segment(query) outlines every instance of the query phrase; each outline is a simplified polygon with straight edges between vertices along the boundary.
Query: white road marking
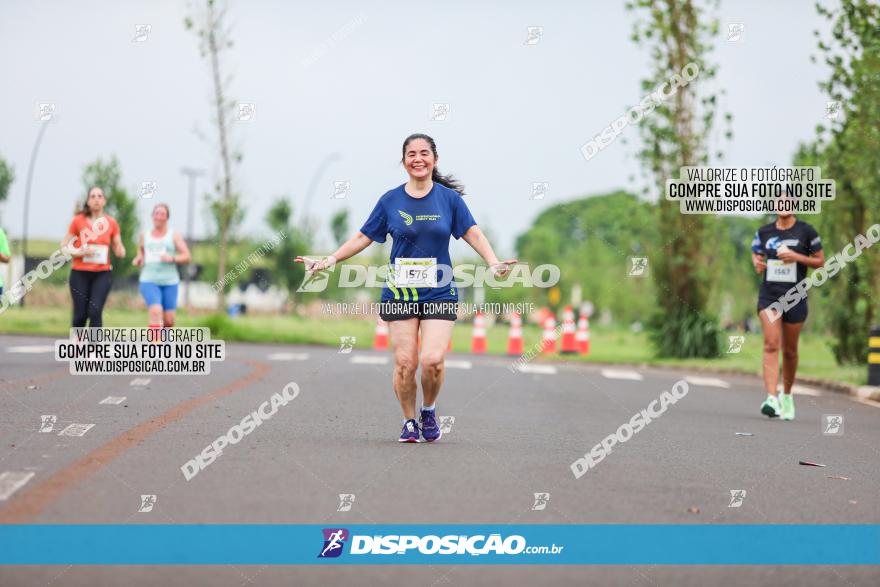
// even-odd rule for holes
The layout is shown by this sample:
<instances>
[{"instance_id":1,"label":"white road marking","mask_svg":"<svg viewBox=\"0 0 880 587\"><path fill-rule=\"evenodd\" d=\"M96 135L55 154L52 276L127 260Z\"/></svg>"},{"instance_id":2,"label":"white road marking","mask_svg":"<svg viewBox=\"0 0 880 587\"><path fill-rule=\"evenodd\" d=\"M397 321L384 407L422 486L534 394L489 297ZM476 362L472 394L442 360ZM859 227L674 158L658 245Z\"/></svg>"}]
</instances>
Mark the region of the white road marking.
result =
<instances>
[{"instance_id":1,"label":"white road marking","mask_svg":"<svg viewBox=\"0 0 880 587\"><path fill-rule=\"evenodd\" d=\"M46 345L25 345L23 346L14 346L6 348L6 352L13 353L33 354L40 353L50 353L54 351L54 346Z\"/></svg>"},{"instance_id":2,"label":"white road marking","mask_svg":"<svg viewBox=\"0 0 880 587\"><path fill-rule=\"evenodd\" d=\"M361 355L356 355L351 358L351 364L360 364L383 365L388 363L388 357L379 356Z\"/></svg>"},{"instance_id":3,"label":"white road marking","mask_svg":"<svg viewBox=\"0 0 880 587\"><path fill-rule=\"evenodd\" d=\"M74 436L81 437L93 427L96 425L94 424L79 424L75 423L69 425L61 431L58 435L61 436Z\"/></svg>"},{"instance_id":4,"label":"white road marking","mask_svg":"<svg viewBox=\"0 0 880 587\"><path fill-rule=\"evenodd\" d=\"M611 379L633 380L638 381L643 380L643 376L639 373L634 371L607 369L601 369L601 376Z\"/></svg>"},{"instance_id":5,"label":"white road marking","mask_svg":"<svg viewBox=\"0 0 880 587\"><path fill-rule=\"evenodd\" d=\"M557 374L557 367L550 365L532 365L524 364L516 367L516 371L524 373L545 374Z\"/></svg>"},{"instance_id":6,"label":"white road marking","mask_svg":"<svg viewBox=\"0 0 880 587\"><path fill-rule=\"evenodd\" d=\"M792 393L798 395L804 395L818 397L822 396L824 394L820 391L812 388L794 384L792 387ZM778 392L782 394L783 390L782 385L778 385Z\"/></svg>"},{"instance_id":7,"label":"white road marking","mask_svg":"<svg viewBox=\"0 0 880 587\"><path fill-rule=\"evenodd\" d=\"M131 386L142 387L148 386L151 380L150 378L135 378L130 383Z\"/></svg>"},{"instance_id":8,"label":"white road marking","mask_svg":"<svg viewBox=\"0 0 880 587\"><path fill-rule=\"evenodd\" d=\"M731 387L731 384L718 378L695 376L687 376L684 378L687 383L700 386L718 387L727 389Z\"/></svg>"},{"instance_id":9,"label":"white road marking","mask_svg":"<svg viewBox=\"0 0 880 587\"><path fill-rule=\"evenodd\" d=\"M35 472L13 472L7 471L0 474L0 501L5 501L34 477Z\"/></svg>"},{"instance_id":10,"label":"white road marking","mask_svg":"<svg viewBox=\"0 0 880 587\"><path fill-rule=\"evenodd\" d=\"M470 361L456 360L446 360L444 365L448 368L461 369L472 369L472 364Z\"/></svg>"},{"instance_id":11,"label":"white road marking","mask_svg":"<svg viewBox=\"0 0 880 587\"><path fill-rule=\"evenodd\" d=\"M272 353L267 356L268 359L274 361L304 361L308 359L309 355L306 353L279 352L277 353Z\"/></svg>"},{"instance_id":12,"label":"white road marking","mask_svg":"<svg viewBox=\"0 0 880 587\"><path fill-rule=\"evenodd\" d=\"M99 404L108 404L117 405L122 403L127 398L124 396L108 396L99 402Z\"/></svg>"}]
</instances>

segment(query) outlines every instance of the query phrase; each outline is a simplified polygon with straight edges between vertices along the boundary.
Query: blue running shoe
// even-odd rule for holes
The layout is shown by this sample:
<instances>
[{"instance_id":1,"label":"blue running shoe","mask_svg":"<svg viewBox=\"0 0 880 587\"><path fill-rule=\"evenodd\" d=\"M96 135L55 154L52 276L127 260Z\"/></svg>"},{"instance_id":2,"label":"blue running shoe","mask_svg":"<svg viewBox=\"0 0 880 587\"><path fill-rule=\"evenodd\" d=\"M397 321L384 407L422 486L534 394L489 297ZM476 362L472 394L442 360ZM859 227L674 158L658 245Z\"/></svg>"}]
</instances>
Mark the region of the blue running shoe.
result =
<instances>
[{"instance_id":1,"label":"blue running shoe","mask_svg":"<svg viewBox=\"0 0 880 587\"><path fill-rule=\"evenodd\" d=\"M403 426L401 435L398 442L404 443L405 442L410 443L419 442L419 428L414 418L406 421Z\"/></svg>"},{"instance_id":2,"label":"blue running shoe","mask_svg":"<svg viewBox=\"0 0 880 587\"><path fill-rule=\"evenodd\" d=\"M426 410L422 409L420 419L422 434L426 442L432 442L439 439L442 435L441 429L437 423L435 412L434 410Z\"/></svg>"}]
</instances>

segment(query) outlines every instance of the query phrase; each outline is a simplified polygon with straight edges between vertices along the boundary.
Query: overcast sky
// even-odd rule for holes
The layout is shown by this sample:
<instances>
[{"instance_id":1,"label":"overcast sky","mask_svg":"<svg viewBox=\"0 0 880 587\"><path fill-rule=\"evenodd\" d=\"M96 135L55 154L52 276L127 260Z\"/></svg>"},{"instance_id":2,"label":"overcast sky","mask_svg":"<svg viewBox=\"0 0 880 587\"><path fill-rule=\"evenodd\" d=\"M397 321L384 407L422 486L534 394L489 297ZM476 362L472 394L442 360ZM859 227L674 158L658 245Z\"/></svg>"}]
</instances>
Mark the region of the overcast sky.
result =
<instances>
[{"instance_id":1,"label":"overcast sky","mask_svg":"<svg viewBox=\"0 0 880 587\"><path fill-rule=\"evenodd\" d=\"M587 162L578 148L643 97L638 82L648 71L646 52L629 41L633 18L618 2L340 2L306 3L232 0L229 4L235 45L223 64L233 78L231 96L237 101L255 104L255 120L234 124L234 140L245 155L236 179L247 210L243 233L268 236L263 216L276 197L289 194L298 214L305 208L310 184L317 183L309 205L322 230L324 248L331 249L327 223L332 212L347 206L353 231L360 227L379 195L407 179L399 162L402 139L411 132L426 132L437 139L441 171L455 173L468 187L467 202L479 223L489 228L501 253L511 252L514 240L542 209L557 202L632 186L640 171L634 158L638 129L625 129L629 144L618 141ZM55 119L47 130L36 162L29 227L31 237L61 239L81 190L81 174L85 163L115 154L121 162L125 185L136 195L143 180L158 182L156 199L139 202L143 225L155 200L170 202L174 227L184 229L187 187L181 166L204 168L214 178L219 170L211 124L210 79L193 34L182 27L188 4L169 0L133 2L1 0L0 5L0 66L4 81L0 97L0 155L15 167L17 179L0 213L2 225L14 239L20 237L28 160L40 125L34 118L35 103L55 103ZM788 165L798 142L810 139L825 114L826 99L816 86L826 70L808 61L816 46L812 31L822 26L811 3L795 1L725 1L719 11L722 30L713 58L721 65L716 85L728 91L721 108L733 113L735 137L725 148L729 165ZM448 120L430 121L432 103L449 103ZM335 180L352 182L346 199L331 199ZM530 200L533 181L550 183L544 200ZM741 41L727 41L728 23L744 24ZM526 44L528 26L544 27L538 43ZM206 234L204 206L198 206L196 237ZM136 24L151 25L145 40L135 43ZM208 180L200 181L200 194L208 188Z\"/></svg>"}]
</instances>

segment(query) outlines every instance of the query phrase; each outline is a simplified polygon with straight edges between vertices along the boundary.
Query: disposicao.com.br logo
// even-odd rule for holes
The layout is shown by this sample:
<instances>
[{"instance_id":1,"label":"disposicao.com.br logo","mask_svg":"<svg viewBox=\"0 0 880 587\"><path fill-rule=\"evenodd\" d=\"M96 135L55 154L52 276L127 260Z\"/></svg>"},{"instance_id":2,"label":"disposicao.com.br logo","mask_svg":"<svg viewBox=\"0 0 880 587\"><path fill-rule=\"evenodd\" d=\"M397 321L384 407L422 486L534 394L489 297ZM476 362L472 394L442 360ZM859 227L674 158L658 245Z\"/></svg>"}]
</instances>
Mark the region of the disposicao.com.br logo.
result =
<instances>
[{"instance_id":1,"label":"disposicao.com.br logo","mask_svg":"<svg viewBox=\"0 0 880 587\"><path fill-rule=\"evenodd\" d=\"M498 533L470 535L437 535L433 534L421 535L398 535L394 534L382 535L351 535L346 528L323 528L323 546L317 558L339 557L343 553L346 542L350 544L348 551L350 555L464 555L479 556L483 555L560 554L565 547L557 544L537 546L528 546L523 535L513 534L503 537Z\"/></svg>"}]
</instances>

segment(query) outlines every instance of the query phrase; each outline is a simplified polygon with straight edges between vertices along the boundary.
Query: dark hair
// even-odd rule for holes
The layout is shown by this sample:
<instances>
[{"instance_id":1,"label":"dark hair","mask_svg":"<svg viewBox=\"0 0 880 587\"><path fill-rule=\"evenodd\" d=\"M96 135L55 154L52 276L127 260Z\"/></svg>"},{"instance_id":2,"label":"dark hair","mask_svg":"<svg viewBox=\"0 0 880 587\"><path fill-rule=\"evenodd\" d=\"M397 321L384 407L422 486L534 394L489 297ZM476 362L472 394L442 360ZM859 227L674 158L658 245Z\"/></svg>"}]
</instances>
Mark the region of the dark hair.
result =
<instances>
[{"instance_id":1,"label":"dark hair","mask_svg":"<svg viewBox=\"0 0 880 587\"><path fill-rule=\"evenodd\" d=\"M96 189L100 189L102 193L105 197L106 202L106 196L102 187L98 186L91 186L87 191L87 195L85 200L82 206L77 210L76 214L81 214L87 217L91 215L91 211L88 204L89 198L92 191Z\"/></svg>"},{"instance_id":2,"label":"dark hair","mask_svg":"<svg viewBox=\"0 0 880 587\"><path fill-rule=\"evenodd\" d=\"M170 209L168 205L164 203L158 203L153 207L153 211L154 213L156 209L160 207L164 208L166 211L166 218L170 220Z\"/></svg>"},{"instance_id":3,"label":"dark hair","mask_svg":"<svg viewBox=\"0 0 880 587\"><path fill-rule=\"evenodd\" d=\"M436 182L457 192L462 196L465 196L464 186L451 175L442 175L435 165L432 171L432 181ZM436 159L437 151L435 142L433 138L423 133L415 133L408 136L403 143L402 152L402 162L405 155L407 147L412 140L422 139L428 142Z\"/></svg>"}]
</instances>

